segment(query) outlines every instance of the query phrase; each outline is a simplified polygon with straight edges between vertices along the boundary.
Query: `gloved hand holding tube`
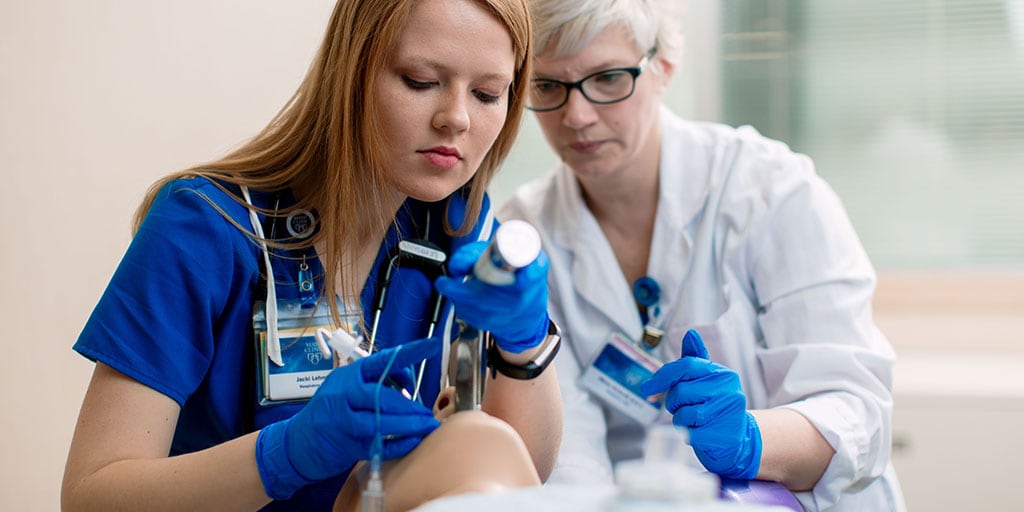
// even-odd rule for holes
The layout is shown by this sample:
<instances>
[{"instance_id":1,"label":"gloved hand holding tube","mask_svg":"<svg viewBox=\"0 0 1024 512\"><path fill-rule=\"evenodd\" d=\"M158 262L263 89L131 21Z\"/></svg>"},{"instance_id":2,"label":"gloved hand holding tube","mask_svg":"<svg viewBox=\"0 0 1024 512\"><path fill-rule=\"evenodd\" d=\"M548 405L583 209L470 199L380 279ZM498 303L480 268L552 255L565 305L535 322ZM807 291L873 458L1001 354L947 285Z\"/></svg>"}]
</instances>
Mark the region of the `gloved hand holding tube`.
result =
<instances>
[{"instance_id":1,"label":"gloved hand holding tube","mask_svg":"<svg viewBox=\"0 0 1024 512\"><path fill-rule=\"evenodd\" d=\"M379 430L384 440L382 458L386 460L403 456L413 450L424 437L439 426L431 409L416 401L409 400L399 391L388 386L377 386L389 364L388 376L401 375L409 366L436 355L442 347L436 339L428 338L378 352L333 370L322 383L310 401L294 416L263 428L258 435L256 447L257 466L267 494L274 499L286 499L303 486L341 474L360 460L369 460L372 441L378 432L377 399L379 391Z\"/></svg>"},{"instance_id":2,"label":"gloved hand holding tube","mask_svg":"<svg viewBox=\"0 0 1024 512\"><path fill-rule=\"evenodd\" d=\"M741 387L739 376L735 371L709 360L708 353L700 336L695 330L688 330L682 341L682 358L664 365L647 381L641 385L641 391L648 396L665 392L665 407L673 416L673 422L676 426L689 428L690 442L699 460L709 471L728 478L749 480L755 478L759 470L762 447L762 439L756 419L746 410L746 399Z\"/></svg>"},{"instance_id":3,"label":"gloved hand holding tube","mask_svg":"<svg viewBox=\"0 0 1024 512\"><path fill-rule=\"evenodd\" d=\"M509 221L499 227L491 242L475 242L458 249L449 260L449 275L437 278L435 285L438 291L454 304L458 317L476 328L490 331L500 349L512 353L519 353L539 345L547 335L549 320L547 310L548 290L547 286L548 258L540 247L540 239L533 227L523 221Z\"/></svg>"}]
</instances>

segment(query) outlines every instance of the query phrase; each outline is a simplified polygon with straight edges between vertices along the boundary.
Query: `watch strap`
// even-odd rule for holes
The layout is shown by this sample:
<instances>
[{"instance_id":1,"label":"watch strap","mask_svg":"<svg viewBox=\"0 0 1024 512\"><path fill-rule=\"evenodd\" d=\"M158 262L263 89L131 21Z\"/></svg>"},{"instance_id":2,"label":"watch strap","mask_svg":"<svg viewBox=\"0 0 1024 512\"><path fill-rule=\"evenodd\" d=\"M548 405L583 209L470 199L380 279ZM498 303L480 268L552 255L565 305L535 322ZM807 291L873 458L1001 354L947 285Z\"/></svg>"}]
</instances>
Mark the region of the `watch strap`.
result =
<instances>
[{"instance_id":1,"label":"watch strap","mask_svg":"<svg viewBox=\"0 0 1024 512\"><path fill-rule=\"evenodd\" d=\"M541 348L534 358L521 365L508 362L501 355L496 343L492 339L487 348L487 366L494 371L513 379L522 380L530 380L540 375L553 360L561 345L561 338L559 328L553 321L549 319L548 331L540 346ZM496 377L496 373L491 375Z\"/></svg>"}]
</instances>

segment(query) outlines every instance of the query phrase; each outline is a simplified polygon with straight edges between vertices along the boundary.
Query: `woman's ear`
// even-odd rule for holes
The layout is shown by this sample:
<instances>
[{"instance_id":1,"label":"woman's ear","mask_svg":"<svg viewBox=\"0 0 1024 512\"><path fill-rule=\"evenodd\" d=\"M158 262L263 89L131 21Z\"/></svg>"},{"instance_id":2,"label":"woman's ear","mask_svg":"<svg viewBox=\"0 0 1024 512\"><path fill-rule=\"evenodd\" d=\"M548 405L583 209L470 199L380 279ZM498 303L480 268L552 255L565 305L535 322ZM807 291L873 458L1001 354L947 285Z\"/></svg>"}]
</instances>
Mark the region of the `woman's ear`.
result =
<instances>
[{"instance_id":1,"label":"woman's ear","mask_svg":"<svg viewBox=\"0 0 1024 512\"><path fill-rule=\"evenodd\" d=\"M658 88L658 93L663 96L667 90L676 70L676 66L666 59L656 57L652 64L657 67L655 74L658 78L659 83Z\"/></svg>"}]
</instances>

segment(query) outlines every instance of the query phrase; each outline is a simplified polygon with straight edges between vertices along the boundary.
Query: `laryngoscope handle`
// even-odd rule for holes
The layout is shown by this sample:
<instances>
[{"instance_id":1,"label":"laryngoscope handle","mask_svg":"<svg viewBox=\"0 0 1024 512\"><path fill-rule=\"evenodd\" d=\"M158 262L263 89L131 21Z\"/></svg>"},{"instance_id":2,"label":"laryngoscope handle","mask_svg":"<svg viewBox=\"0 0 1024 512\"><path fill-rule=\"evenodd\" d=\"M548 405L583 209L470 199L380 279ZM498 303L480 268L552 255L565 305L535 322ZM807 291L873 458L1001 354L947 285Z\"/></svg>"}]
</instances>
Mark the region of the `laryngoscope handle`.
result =
<instances>
[{"instance_id":1,"label":"laryngoscope handle","mask_svg":"<svg viewBox=\"0 0 1024 512\"><path fill-rule=\"evenodd\" d=\"M511 220L499 226L488 246L474 264L472 274L475 278L495 286L507 286L515 283L515 271L532 263L540 255L541 245L539 234L533 226L523 221ZM485 352L488 333L459 320L459 336L452 341L451 359L449 363L449 378L455 388L455 411L479 410L485 382Z\"/></svg>"}]
</instances>

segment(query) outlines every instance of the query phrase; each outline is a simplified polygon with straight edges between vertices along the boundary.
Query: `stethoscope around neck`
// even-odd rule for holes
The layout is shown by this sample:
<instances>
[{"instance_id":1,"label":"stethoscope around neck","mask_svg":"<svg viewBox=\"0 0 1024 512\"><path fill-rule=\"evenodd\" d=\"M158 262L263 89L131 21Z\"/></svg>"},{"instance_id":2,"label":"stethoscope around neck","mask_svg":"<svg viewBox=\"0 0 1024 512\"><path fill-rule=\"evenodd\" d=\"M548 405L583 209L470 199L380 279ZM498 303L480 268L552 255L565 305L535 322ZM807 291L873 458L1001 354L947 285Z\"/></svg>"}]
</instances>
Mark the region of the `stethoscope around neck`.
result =
<instances>
[{"instance_id":1,"label":"stethoscope around neck","mask_svg":"<svg viewBox=\"0 0 1024 512\"><path fill-rule=\"evenodd\" d=\"M381 317L386 305L388 293L393 276L398 268L413 268L419 270L428 278L432 290L435 279L446 274L445 263L448 257L438 246L424 239L401 240L389 253L383 272L378 273L375 283L373 306L373 319L369 334L369 353L374 351L378 329ZM428 326L427 338L433 337L435 329L441 318L444 299L435 289L432 293L433 305ZM425 369L426 359L419 364L412 399L418 401L420 388Z\"/></svg>"},{"instance_id":2,"label":"stethoscope around neck","mask_svg":"<svg viewBox=\"0 0 1024 512\"><path fill-rule=\"evenodd\" d=\"M436 245L425 239L408 239L399 241L395 247L389 251L383 272L377 274L374 287L373 310L373 318L369 336L369 353L374 351L380 320L386 304L391 281L398 268L414 268L423 272L428 279L432 290L435 278L446 275L447 254ZM250 206L249 210L250 222L262 251L267 282L265 304L265 316L267 328L267 357L278 366L284 366L278 330L278 319L276 287L267 239L253 204L248 187L242 186L241 191L244 198ZM433 337L435 329L441 318L444 299L435 289L432 293L433 303L427 337ZM417 401L426 363L424 359L418 368L413 396ZM445 372L448 348L445 342L442 359L442 372Z\"/></svg>"}]
</instances>

